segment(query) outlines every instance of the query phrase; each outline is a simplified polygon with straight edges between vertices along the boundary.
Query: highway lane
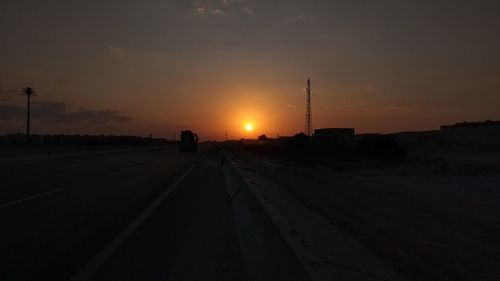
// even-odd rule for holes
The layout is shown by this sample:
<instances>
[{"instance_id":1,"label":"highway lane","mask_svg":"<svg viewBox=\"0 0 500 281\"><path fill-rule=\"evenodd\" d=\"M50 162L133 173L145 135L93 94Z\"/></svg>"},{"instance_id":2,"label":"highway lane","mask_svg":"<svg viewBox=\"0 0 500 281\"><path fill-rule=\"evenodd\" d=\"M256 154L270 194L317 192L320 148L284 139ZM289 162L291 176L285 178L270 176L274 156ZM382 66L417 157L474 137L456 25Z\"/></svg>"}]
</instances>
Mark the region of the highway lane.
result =
<instances>
[{"instance_id":1,"label":"highway lane","mask_svg":"<svg viewBox=\"0 0 500 281\"><path fill-rule=\"evenodd\" d=\"M108 260L102 261L97 271L89 280L99 281L112 280L205 280L231 281L246 280L246 275L241 258L240 248L234 223L229 203L229 198L220 166L220 154L212 153L200 161L188 175L159 206L128 238L111 256ZM77 277L73 280L82 280Z\"/></svg>"},{"instance_id":2,"label":"highway lane","mask_svg":"<svg viewBox=\"0 0 500 281\"><path fill-rule=\"evenodd\" d=\"M137 165L142 163L149 158L146 157L157 150L147 150L143 151L131 151L124 153L113 153L101 155L97 154L87 154L65 157L43 158L39 158L28 160L23 160L25 157L18 158L12 157L12 161L4 161L0 162L0 178L2 178L2 188L0 188L0 205L26 197L53 190L55 185L64 183L62 181L67 175L71 180L74 175L88 171L94 173L100 168L101 172L106 172L121 169L125 169L131 165ZM177 146L166 146L163 150L175 151Z\"/></svg>"},{"instance_id":3,"label":"highway lane","mask_svg":"<svg viewBox=\"0 0 500 281\"><path fill-rule=\"evenodd\" d=\"M2 223L2 230L0 234L0 280L66 280L84 264L143 209L169 186L198 156L209 148L203 146L199 154L179 154L174 146L170 149L143 151L106 155L25 161L0 164L0 174L2 181L0 192L0 206L0 219ZM55 190L59 191L30 199L30 197L49 192ZM27 198L27 200L11 205L7 204Z\"/></svg>"}]
</instances>

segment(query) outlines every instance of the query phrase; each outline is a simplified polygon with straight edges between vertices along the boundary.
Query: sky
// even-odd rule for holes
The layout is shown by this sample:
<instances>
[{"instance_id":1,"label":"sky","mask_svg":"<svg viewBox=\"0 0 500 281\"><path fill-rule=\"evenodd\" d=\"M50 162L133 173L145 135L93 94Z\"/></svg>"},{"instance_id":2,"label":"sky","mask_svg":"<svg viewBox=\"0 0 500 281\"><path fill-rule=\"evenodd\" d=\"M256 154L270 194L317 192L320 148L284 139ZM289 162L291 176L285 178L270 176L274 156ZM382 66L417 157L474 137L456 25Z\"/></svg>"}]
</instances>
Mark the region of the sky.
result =
<instances>
[{"instance_id":1,"label":"sky","mask_svg":"<svg viewBox=\"0 0 500 281\"><path fill-rule=\"evenodd\" d=\"M358 133L407 131L437 129L440 125L463 121L500 120L500 28L500 1L427 0L293 0L287 1L251 0L1 0L0 5L0 134L24 132L26 99L19 93L27 85L34 87L38 95L32 98L32 134L123 134L175 138L183 128L198 132L202 140L222 140L227 129L230 139L248 138L263 134L269 137L291 135L304 130L306 78L311 77L313 128L354 127ZM248 133L243 127L250 122L255 129Z\"/></svg>"}]
</instances>

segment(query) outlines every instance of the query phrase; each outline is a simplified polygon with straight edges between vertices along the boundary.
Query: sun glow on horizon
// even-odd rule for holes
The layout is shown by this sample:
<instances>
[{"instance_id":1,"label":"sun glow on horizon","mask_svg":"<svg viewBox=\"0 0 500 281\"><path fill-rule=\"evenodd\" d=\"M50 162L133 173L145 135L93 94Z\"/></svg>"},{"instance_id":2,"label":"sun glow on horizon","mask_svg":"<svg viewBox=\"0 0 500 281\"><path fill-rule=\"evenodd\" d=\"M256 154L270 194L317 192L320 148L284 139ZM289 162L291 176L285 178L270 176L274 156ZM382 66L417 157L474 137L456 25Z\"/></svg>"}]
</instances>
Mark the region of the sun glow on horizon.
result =
<instances>
[{"instance_id":1,"label":"sun glow on horizon","mask_svg":"<svg viewBox=\"0 0 500 281\"><path fill-rule=\"evenodd\" d=\"M245 128L246 131L249 132L253 131L254 127L252 123L246 123Z\"/></svg>"}]
</instances>

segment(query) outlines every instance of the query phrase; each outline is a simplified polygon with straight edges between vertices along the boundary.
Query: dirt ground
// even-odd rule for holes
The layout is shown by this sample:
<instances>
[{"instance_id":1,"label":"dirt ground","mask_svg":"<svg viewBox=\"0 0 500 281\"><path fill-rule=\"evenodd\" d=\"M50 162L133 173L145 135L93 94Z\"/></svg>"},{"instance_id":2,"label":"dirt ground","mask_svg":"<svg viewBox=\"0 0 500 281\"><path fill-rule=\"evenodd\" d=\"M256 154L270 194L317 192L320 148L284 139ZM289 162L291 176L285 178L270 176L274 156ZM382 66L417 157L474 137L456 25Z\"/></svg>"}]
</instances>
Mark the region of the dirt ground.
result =
<instances>
[{"instance_id":1,"label":"dirt ground","mask_svg":"<svg viewBox=\"0 0 500 281\"><path fill-rule=\"evenodd\" d=\"M462 141L458 139L416 135L402 137L408 149L409 159L405 163L397 165L364 165L340 172L324 167L300 167L294 164L240 152L240 157L259 162L263 170L312 210L330 219L337 224L411 280L500 280L500 147L494 143Z\"/></svg>"}]
</instances>

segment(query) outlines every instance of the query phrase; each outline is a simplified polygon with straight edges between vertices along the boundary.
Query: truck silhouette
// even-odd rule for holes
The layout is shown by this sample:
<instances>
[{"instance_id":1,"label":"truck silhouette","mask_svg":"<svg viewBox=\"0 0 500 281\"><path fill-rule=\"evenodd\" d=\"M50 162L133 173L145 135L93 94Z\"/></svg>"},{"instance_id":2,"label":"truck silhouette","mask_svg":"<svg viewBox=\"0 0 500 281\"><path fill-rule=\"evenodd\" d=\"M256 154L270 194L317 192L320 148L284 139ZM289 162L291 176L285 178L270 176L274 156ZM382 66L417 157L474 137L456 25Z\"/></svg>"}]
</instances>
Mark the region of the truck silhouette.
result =
<instances>
[{"instance_id":1,"label":"truck silhouette","mask_svg":"<svg viewBox=\"0 0 500 281\"><path fill-rule=\"evenodd\" d=\"M198 135L189 130L183 130L185 131L181 131L181 139L179 145L179 151L182 152L197 152Z\"/></svg>"}]
</instances>

